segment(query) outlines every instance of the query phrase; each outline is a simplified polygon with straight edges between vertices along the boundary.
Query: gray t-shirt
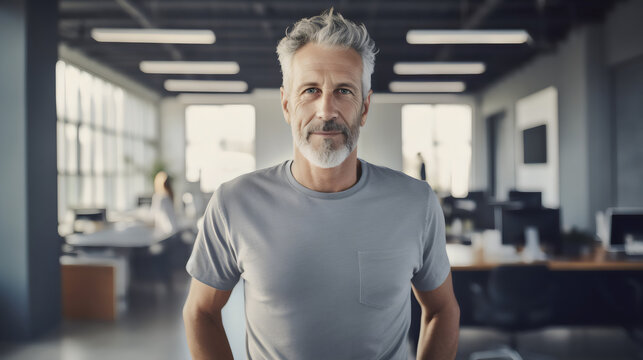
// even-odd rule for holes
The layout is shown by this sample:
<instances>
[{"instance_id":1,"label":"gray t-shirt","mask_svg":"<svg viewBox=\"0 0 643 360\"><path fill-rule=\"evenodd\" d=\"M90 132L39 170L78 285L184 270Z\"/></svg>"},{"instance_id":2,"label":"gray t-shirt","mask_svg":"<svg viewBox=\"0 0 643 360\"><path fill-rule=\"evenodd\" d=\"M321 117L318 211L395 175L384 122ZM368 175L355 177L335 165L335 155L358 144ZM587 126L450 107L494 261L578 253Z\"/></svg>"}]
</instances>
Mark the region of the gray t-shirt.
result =
<instances>
[{"instance_id":1,"label":"gray t-shirt","mask_svg":"<svg viewBox=\"0 0 643 360\"><path fill-rule=\"evenodd\" d=\"M334 193L323 193L310 190L297 182L290 171L291 161L239 177L220 186L210 201L187 268L192 277L216 289L231 290L241 277L244 281L248 359L406 359L409 352L406 339L410 323L411 282L420 290L432 290L444 282L450 269L446 253L443 215L436 196L426 182L418 181L399 172L361 161L362 173L357 183L347 190Z\"/></svg>"}]
</instances>

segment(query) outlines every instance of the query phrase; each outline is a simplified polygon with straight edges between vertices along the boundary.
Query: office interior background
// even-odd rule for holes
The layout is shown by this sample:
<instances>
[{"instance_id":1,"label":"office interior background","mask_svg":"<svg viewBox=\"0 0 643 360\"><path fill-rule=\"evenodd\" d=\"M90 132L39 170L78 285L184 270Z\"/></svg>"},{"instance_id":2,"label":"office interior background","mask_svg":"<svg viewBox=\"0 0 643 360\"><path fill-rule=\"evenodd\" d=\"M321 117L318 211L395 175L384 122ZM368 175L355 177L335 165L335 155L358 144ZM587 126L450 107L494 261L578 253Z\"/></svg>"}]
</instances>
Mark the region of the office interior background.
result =
<instances>
[{"instance_id":1,"label":"office interior background","mask_svg":"<svg viewBox=\"0 0 643 360\"><path fill-rule=\"evenodd\" d=\"M442 200L456 295L462 308L459 359L490 358L643 359L643 92L643 0L518 0L290 1L66 0L55 1L9 0L0 5L1 52L0 191L0 357L10 359L190 358L180 315L190 277L182 270L208 197L221 183L248 172L274 165L292 157L292 138L279 106L281 75L275 48L289 25L333 7L348 18L365 24L379 49L372 82L372 105L357 148L360 158L421 178L420 169ZM174 196L172 230L159 233L149 224L155 177L160 170L170 175ZM238 284L223 314L235 358L245 358L243 288ZM417 324L411 324L409 343L414 346ZM118 29L146 29L139 40L136 33ZM497 320L507 310L511 319Z\"/></svg>"}]
</instances>

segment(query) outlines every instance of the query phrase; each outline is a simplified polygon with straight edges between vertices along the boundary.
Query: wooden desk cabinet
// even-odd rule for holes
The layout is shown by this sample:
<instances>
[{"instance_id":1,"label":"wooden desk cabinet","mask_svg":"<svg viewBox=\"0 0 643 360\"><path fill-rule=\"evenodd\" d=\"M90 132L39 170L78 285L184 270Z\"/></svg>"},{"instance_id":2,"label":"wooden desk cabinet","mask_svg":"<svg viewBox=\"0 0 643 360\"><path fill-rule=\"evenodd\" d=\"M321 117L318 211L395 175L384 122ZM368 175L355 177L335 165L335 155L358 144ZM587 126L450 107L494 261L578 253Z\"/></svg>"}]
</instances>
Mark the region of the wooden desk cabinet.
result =
<instances>
[{"instance_id":1,"label":"wooden desk cabinet","mask_svg":"<svg viewBox=\"0 0 643 360\"><path fill-rule=\"evenodd\" d=\"M115 320L117 313L117 301L115 281L115 267L107 265L96 265L62 264L61 269L62 293L63 314L64 318L77 319L110 320Z\"/></svg>"}]
</instances>

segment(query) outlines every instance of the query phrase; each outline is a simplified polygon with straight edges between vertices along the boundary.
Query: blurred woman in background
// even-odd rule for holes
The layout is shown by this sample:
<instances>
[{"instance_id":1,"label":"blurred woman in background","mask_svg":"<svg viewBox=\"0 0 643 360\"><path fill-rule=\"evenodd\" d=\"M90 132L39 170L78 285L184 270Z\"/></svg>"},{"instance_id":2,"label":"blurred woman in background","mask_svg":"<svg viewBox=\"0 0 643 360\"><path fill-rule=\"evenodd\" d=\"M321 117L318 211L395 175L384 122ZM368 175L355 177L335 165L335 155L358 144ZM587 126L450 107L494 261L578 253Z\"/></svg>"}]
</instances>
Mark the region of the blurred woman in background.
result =
<instances>
[{"instance_id":1,"label":"blurred woman in background","mask_svg":"<svg viewBox=\"0 0 643 360\"><path fill-rule=\"evenodd\" d=\"M151 217L154 223L155 231L165 234L170 234L176 232L178 229L177 219L173 204L174 196L171 184L171 179L167 173L163 171L159 171L154 178L154 192L150 209L151 213Z\"/></svg>"}]
</instances>

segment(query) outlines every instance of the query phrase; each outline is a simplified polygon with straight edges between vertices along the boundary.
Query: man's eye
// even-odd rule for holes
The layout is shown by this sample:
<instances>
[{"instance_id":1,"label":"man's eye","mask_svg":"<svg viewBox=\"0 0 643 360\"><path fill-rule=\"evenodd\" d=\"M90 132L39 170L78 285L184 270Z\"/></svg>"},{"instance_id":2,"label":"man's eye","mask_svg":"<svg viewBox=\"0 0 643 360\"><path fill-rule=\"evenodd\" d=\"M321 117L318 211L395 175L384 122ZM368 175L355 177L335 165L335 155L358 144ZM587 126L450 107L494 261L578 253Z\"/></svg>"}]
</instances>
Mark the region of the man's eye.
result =
<instances>
[{"instance_id":1,"label":"man's eye","mask_svg":"<svg viewBox=\"0 0 643 360\"><path fill-rule=\"evenodd\" d=\"M304 93L308 94L312 94L316 92L318 90L315 88L309 88L305 90L304 89Z\"/></svg>"},{"instance_id":2,"label":"man's eye","mask_svg":"<svg viewBox=\"0 0 643 360\"><path fill-rule=\"evenodd\" d=\"M340 89L338 90L340 94L344 95L348 95L352 94L352 91L348 89Z\"/></svg>"}]
</instances>

